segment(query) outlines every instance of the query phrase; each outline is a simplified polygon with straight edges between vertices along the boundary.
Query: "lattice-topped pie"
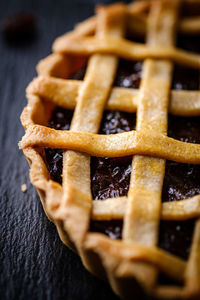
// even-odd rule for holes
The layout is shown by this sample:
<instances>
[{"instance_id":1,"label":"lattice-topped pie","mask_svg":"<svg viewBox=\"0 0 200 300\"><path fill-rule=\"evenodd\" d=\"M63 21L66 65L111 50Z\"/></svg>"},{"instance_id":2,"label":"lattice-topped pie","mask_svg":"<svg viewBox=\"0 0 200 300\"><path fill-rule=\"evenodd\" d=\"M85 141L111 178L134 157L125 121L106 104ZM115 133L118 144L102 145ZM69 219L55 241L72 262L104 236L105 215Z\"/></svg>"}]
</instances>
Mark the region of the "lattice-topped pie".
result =
<instances>
[{"instance_id":1,"label":"lattice-topped pie","mask_svg":"<svg viewBox=\"0 0 200 300\"><path fill-rule=\"evenodd\" d=\"M52 54L40 62L37 68L39 76L30 83L27 89L28 104L22 114L21 120L26 132L20 144L31 167L30 172L31 181L38 190L46 213L56 225L62 241L78 253L87 269L98 276L109 281L114 291L124 299L141 299L142 290L157 297L171 299L200 299L200 90L199 76L200 64L200 2L196 0L177 1L140 1L126 5L119 3L107 7L99 6L96 15L76 26L75 30L60 37L54 42Z\"/></svg>"}]
</instances>

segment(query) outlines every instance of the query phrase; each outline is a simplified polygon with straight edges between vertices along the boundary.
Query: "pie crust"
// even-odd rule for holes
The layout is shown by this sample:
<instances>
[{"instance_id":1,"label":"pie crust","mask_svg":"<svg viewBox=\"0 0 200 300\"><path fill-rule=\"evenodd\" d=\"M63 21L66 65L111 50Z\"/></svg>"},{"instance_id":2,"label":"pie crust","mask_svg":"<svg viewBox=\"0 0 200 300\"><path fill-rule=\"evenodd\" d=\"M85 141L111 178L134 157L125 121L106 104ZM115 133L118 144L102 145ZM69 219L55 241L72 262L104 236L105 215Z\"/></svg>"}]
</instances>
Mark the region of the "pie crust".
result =
<instances>
[{"instance_id":1,"label":"pie crust","mask_svg":"<svg viewBox=\"0 0 200 300\"><path fill-rule=\"evenodd\" d=\"M178 49L173 45L177 31L189 34L200 34L200 17L179 18L180 1L141 1L126 5L119 3L105 7L98 6L96 16L89 19L76 26L74 30L56 39L53 45L53 54L42 60L37 67L38 75L27 88L28 105L24 108L21 119L26 132L19 145L23 151L30 165L30 180L37 189L47 216L55 223L62 241L79 254L86 268L96 275L109 281L114 291L124 299L132 299L135 294L133 286L134 277L146 292L162 298L173 299L200 299L200 194L185 200L161 203L161 198L166 159L178 162L200 164L200 145L178 141L167 136L167 119L168 111L172 114L182 116L200 116L200 91L170 90L173 63L200 69L200 55ZM116 157L133 155L131 179L127 197L112 198L96 202L92 198L90 183L90 155ZM192 218L196 219L189 259L186 261L157 247L159 224L160 220L187 220ZM111 135L98 135L103 109L131 112L137 111L137 130ZM129 89L112 86L119 58L134 60L144 60L142 70L143 74L140 89ZM63 148L63 163L62 186L51 179L45 163L44 147ZM90 220L123 219L122 240L114 240L100 233L90 233ZM70 109L75 109L70 130L64 131L51 129L46 126L53 110L57 106ZM162 272L178 281L183 282L182 286L177 285L162 286L157 283L158 272ZM127 30L136 35L146 34L147 40L146 45L130 41L124 37ZM74 72L87 63L86 74L83 81L66 79ZM198 0L185 0L184 5L188 7L200 5Z\"/></svg>"}]
</instances>

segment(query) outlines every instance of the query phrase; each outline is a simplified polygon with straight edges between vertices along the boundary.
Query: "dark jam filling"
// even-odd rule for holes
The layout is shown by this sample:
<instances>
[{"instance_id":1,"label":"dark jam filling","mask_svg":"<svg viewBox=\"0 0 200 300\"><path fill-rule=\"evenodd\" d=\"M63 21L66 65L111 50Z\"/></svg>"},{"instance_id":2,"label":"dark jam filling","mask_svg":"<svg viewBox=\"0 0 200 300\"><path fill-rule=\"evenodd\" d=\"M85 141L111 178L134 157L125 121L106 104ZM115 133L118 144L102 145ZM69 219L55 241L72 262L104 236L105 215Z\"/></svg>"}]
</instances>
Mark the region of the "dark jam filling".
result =
<instances>
[{"instance_id":1,"label":"dark jam filling","mask_svg":"<svg viewBox=\"0 0 200 300\"><path fill-rule=\"evenodd\" d=\"M113 220L111 221L93 221L91 222L90 231L95 232L97 232L105 234L111 238L114 239L121 239L122 227L122 221L120 220Z\"/></svg>"},{"instance_id":2,"label":"dark jam filling","mask_svg":"<svg viewBox=\"0 0 200 300\"><path fill-rule=\"evenodd\" d=\"M77 80L83 80L86 70L86 68L83 68L81 69L75 73L70 76L70 79Z\"/></svg>"},{"instance_id":3,"label":"dark jam filling","mask_svg":"<svg viewBox=\"0 0 200 300\"><path fill-rule=\"evenodd\" d=\"M191 240L194 227L194 219L190 220L184 221L161 221L160 226L159 243L159 247L184 259L187 259L190 251ZM182 248L184 248L184 252L183 250Z\"/></svg>"},{"instance_id":4,"label":"dark jam filling","mask_svg":"<svg viewBox=\"0 0 200 300\"><path fill-rule=\"evenodd\" d=\"M177 65L175 65L174 68L173 76L172 81L172 89L179 90L199 90L200 88L200 74L199 70L189 68ZM191 80L187 80L190 78L191 78Z\"/></svg>"},{"instance_id":5,"label":"dark jam filling","mask_svg":"<svg viewBox=\"0 0 200 300\"><path fill-rule=\"evenodd\" d=\"M185 164L167 161L164 182L163 186L162 201L173 201L186 199L200 193L200 165ZM190 251L190 247L194 228L194 220L190 220L186 221L161 221L159 235L159 247L184 259L187 259ZM200 143L200 117L181 117L169 116L168 123L168 136L184 142L195 143ZM200 88L200 72L197 70L175 65L174 69L172 85L172 89L199 90ZM200 49L198 41L200 37L196 36L184 36L179 35L177 41L177 46L180 48L197 53L199 53ZM161 276L160 283L167 284L171 284L166 278Z\"/></svg>"},{"instance_id":6,"label":"dark jam filling","mask_svg":"<svg viewBox=\"0 0 200 300\"><path fill-rule=\"evenodd\" d=\"M131 157L115 158L110 158L106 157L104 158L92 157L91 162L91 173L92 191L93 199L97 200L99 199L103 200L103 199L122 196L126 196L128 191L130 179L131 169L131 163L132 159ZM103 117L100 130L100 134L114 134L135 129L136 119L136 115L117 111L110 111L112 112L105 111Z\"/></svg>"},{"instance_id":7,"label":"dark jam filling","mask_svg":"<svg viewBox=\"0 0 200 300\"><path fill-rule=\"evenodd\" d=\"M182 17L186 17L199 16L200 14L200 6L198 1L190 1L186 2L186 1L181 5L180 10L180 16Z\"/></svg>"},{"instance_id":8,"label":"dark jam filling","mask_svg":"<svg viewBox=\"0 0 200 300\"><path fill-rule=\"evenodd\" d=\"M162 202L182 200L193 196L200 193L200 165L186 164L169 161L167 160L162 195ZM194 226L194 220L189 220L187 221L160 221L159 240L159 247L167 251L184 259L188 259ZM169 116L168 125L168 136L172 137L183 142L200 143L200 117L181 117ZM166 281L160 280L164 283Z\"/></svg>"},{"instance_id":9,"label":"dark jam filling","mask_svg":"<svg viewBox=\"0 0 200 300\"><path fill-rule=\"evenodd\" d=\"M62 149L59 149L45 148L46 160L47 167L48 169L52 179L57 182L61 184L62 182L62 165L63 167L62 159L63 155L61 154L63 153ZM69 130L70 125L73 114L73 111L61 108L62 107L57 107L53 112L51 118L51 119L48 124L48 127L53 128L57 130Z\"/></svg>"},{"instance_id":10,"label":"dark jam filling","mask_svg":"<svg viewBox=\"0 0 200 300\"><path fill-rule=\"evenodd\" d=\"M190 250L194 228L195 219L190 219L192 220L182 221L161 221L160 223L159 234L159 242L158 246L166 251L171 253L185 260L187 260L190 252ZM161 285L180 285L184 284L182 282L178 282L173 279L162 273L160 273L158 279L158 283Z\"/></svg>"},{"instance_id":11,"label":"dark jam filling","mask_svg":"<svg viewBox=\"0 0 200 300\"><path fill-rule=\"evenodd\" d=\"M128 192L131 172L131 167L132 157L115 158L111 158L105 157L106 158L91 157L91 182L93 199L98 200L102 200L108 198L118 197L122 196L126 196ZM131 130L135 129L136 119L136 115L117 111L110 111L112 112L105 111L104 114L101 125L100 134L113 134ZM111 221L92 221L91 224L90 230L94 232L100 232L105 234L114 239L121 239L122 221Z\"/></svg>"},{"instance_id":12,"label":"dark jam filling","mask_svg":"<svg viewBox=\"0 0 200 300\"><path fill-rule=\"evenodd\" d=\"M193 196L200 193L200 183L199 179L200 175L200 165L196 165L179 163L170 161L167 161L166 166L165 176L162 196L163 202L169 201L182 200ZM181 117L169 116L168 129L168 136L172 137L176 139L184 142L195 143L200 143L200 117Z\"/></svg>"},{"instance_id":13,"label":"dark jam filling","mask_svg":"<svg viewBox=\"0 0 200 300\"><path fill-rule=\"evenodd\" d=\"M141 80L142 64L142 62L132 62L125 60L120 60L118 68L116 77L114 83L115 86L123 87L128 88L138 88Z\"/></svg>"},{"instance_id":14,"label":"dark jam filling","mask_svg":"<svg viewBox=\"0 0 200 300\"><path fill-rule=\"evenodd\" d=\"M195 35L189 35L183 34L185 35L179 34L177 37L177 47L191 52L198 53L200 52L199 40L200 36L199 34L194 36Z\"/></svg>"},{"instance_id":15,"label":"dark jam filling","mask_svg":"<svg viewBox=\"0 0 200 300\"><path fill-rule=\"evenodd\" d=\"M114 158L102 158L92 157L91 162L91 178L93 199L98 200L102 200L108 198L123 196L126 196L128 192L130 179L132 157ZM135 129L136 123L136 115L128 113L116 111L110 111L112 112L105 111L101 123L100 134L114 134ZM141 77L142 62L132 62L124 60L120 60L114 83L113 85L128 88L139 88ZM116 221L95 221L91 222L90 230L94 232L100 232L105 234L114 239L120 239L122 230L122 221Z\"/></svg>"},{"instance_id":16,"label":"dark jam filling","mask_svg":"<svg viewBox=\"0 0 200 300\"><path fill-rule=\"evenodd\" d=\"M92 191L93 199L97 200L99 199L103 200L104 199L113 197L126 196L128 191L130 179L131 167L131 157L115 158L102 158L92 157L91 162L91 173ZM116 111L105 111L103 116L99 133L102 134L114 134L135 129L136 121L136 115L128 113ZM129 88L138 88L140 83L141 78L141 74L142 62L132 62L124 60L120 60L114 84L116 86L124 87Z\"/></svg>"},{"instance_id":17,"label":"dark jam filling","mask_svg":"<svg viewBox=\"0 0 200 300\"><path fill-rule=\"evenodd\" d=\"M173 89L182 90L199 90L200 88L200 74L199 70L185 67L179 65L175 65L174 68L172 83L172 87ZM198 53L200 52L200 47L198 42L200 39L200 34L199 36L195 35L196 36L190 35L178 35L177 42L177 47L191 52Z\"/></svg>"},{"instance_id":18,"label":"dark jam filling","mask_svg":"<svg viewBox=\"0 0 200 300\"><path fill-rule=\"evenodd\" d=\"M128 191L131 171L131 157L117 158L103 158L91 157L91 171L92 195L95 200L102 200L111 197L126 196ZM200 193L200 186L199 182L200 172L200 167L197 165L191 165L178 163L167 161L162 197L163 202L168 201L182 200ZM193 220L188 221L161 221L159 239L159 246L167 251L186 259L189 252L194 224ZM179 117L169 116L169 120L168 135L176 139L187 142L200 143L200 117ZM125 131L129 131L135 128L136 118L135 114L131 114L117 111L105 111L103 117L100 130L100 134L113 134ZM120 60L118 69L114 84L116 86L131 88L138 88L140 83L142 62L131 62L124 60ZM199 72L191 69L178 66L175 67L172 86L173 89L180 89L195 90L199 89ZM47 165L52 179L60 183L62 182L62 150L45 148ZM91 231L103 233L114 239L121 239L122 221L96 221L91 223ZM68 129L71 121L72 112L58 107L53 113L50 121L49 126L56 129ZM73 79L83 79L85 72L85 68L70 77ZM178 46L184 48L184 41L181 36L178 40ZM197 42L186 47L195 52Z\"/></svg>"}]
</instances>

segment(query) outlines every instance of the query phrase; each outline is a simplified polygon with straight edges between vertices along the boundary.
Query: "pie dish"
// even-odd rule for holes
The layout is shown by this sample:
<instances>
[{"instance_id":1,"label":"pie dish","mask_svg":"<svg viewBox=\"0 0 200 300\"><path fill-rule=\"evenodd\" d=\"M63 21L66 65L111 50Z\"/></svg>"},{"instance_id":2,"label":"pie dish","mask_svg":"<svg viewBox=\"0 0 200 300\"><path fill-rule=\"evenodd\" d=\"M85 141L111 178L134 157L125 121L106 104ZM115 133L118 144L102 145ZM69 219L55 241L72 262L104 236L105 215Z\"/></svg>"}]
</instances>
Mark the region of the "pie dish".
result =
<instances>
[{"instance_id":1,"label":"pie dish","mask_svg":"<svg viewBox=\"0 0 200 300\"><path fill-rule=\"evenodd\" d=\"M76 26L74 30L56 39L53 45L53 53L38 64L38 77L31 82L27 89L28 104L23 111L21 119L26 132L20 145L30 165L30 179L38 191L46 214L55 224L61 239L68 246L79 254L86 268L99 277L109 281L115 293L123 299L141 298L141 291L163 299L200 299L200 144L200 102L199 79L200 59L198 42L200 31L200 2L196 0L177 1L140 1L126 5L119 3L108 6L98 6L96 16L89 19Z\"/></svg>"}]
</instances>

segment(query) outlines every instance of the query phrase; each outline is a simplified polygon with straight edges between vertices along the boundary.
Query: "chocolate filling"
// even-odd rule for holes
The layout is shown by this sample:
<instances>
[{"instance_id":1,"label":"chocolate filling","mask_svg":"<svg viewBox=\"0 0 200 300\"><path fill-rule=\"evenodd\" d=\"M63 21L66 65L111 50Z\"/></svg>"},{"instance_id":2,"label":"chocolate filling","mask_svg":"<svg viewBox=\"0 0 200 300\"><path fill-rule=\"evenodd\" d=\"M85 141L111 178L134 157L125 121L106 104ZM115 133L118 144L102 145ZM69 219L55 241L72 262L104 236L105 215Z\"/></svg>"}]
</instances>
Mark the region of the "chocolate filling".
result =
<instances>
[{"instance_id":1,"label":"chocolate filling","mask_svg":"<svg viewBox=\"0 0 200 300\"><path fill-rule=\"evenodd\" d=\"M131 157L115 158L106 158L91 157L91 186L93 199L97 200L101 200L112 197L126 196L128 191L131 171ZM200 193L200 184L199 180L200 174L200 165L195 165L183 164L170 161L167 161L163 187L162 202L181 200L195 195ZM194 219L187 221L161 221L159 235L159 247L184 259L188 257L194 225ZM176 139L187 142L196 143L200 143L200 117L181 117L169 116L168 127L168 135ZM137 115L118 111L104 111L99 134L112 134L135 129ZM124 60L120 60L114 85L129 88L138 88L140 83L142 64L141 62L132 62ZM175 66L172 83L172 88L176 89L199 90L199 71L181 66ZM53 180L62 183L62 150L45 148L47 166ZM92 221L90 230L94 232L100 232L105 234L112 238L117 239L121 239L122 221L113 220L111 221ZM59 107L54 110L48 126L57 129L67 130L69 128L73 112ZM186 37L186 41L181 36L178 40L178 46L194 52L198 52L197 40L195 41L195 37ZM85 73L85 69L83 69L71 76L71 79L83 79Z\"/></svg>"}]
</instances>

